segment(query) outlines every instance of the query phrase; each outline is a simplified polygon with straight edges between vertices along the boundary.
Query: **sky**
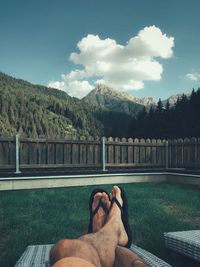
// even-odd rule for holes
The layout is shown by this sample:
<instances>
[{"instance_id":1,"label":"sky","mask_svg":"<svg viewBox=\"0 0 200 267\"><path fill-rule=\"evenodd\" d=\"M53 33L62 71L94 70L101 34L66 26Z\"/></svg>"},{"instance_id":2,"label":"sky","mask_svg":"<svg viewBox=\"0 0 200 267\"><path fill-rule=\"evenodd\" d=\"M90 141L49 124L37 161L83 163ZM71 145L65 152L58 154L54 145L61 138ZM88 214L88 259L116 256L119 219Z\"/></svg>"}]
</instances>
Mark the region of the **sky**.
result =
<instances>
[{"instance_id":1,"label":"sky","mask_svg":"<svg viewBox=\"0 0 200 267\"><path fill-rule=\"evenodd\" d=\"M0 71L17 78L23 79L35 84L40 84L66 91L69 95L82 98L99 84L104 84L128 93L137 97L149 97L165 99L173 95L181 93L189 93L200 86L200 21L199 16L200 0L75 0L0 0Z\"/></svg>"}]
</instances>

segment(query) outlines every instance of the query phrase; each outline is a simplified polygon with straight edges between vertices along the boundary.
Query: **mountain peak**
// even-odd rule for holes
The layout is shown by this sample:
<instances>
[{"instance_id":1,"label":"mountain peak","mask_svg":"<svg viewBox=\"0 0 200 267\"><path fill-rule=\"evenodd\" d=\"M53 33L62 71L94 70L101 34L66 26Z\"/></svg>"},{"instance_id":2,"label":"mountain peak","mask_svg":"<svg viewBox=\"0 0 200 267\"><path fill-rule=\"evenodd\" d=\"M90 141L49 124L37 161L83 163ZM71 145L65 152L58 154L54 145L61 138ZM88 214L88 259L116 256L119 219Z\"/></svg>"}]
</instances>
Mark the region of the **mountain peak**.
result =
<instances>
[{"instance_id":1,"label":"mountain peak","mask_svg":"<svg viewBox=\"0 0 200 267\"><path fill-rule=\"evenodd\" d=\"M103 84L98 84L95 89L90 92L87 96L83 98L84 101L100 106L104 107L109 108L115 103L115 107L116 106L116 102L120 102L123 103L123 106L131 105L133 106L134 105L141 108L143 106L147 106L147 110L150 106L154 106L156 105L156 101L151 97L138 98L125 92L123 92L117 89L115 89ZM128 108L127 111L129 110Z\"/></svg>"},{"instance_id":2,"label":"mountain peak","mask_svg":"<svg viewBox=\"0 0 200 267\"><path fill-rule=\"evenodd\" d=\"M109 96L107 95L114 97L116 99L130 101L134 101L135 97L128 94L128 93L120 91L120 90L113 88L110 87L103 84L98 84L95 89L88 94L88 95L93 94L97 95L98 94L106 96Z\"/></svg>"},{"instance_id":3,"label":"mountain peak","mask_svg":"<svg viewBox=\"0 0 200 267\"><path fill-rule=\"evenodd\" d=\"M142 109L143 106L135 101L136 97L132 96L125 92L121 92L120 90L109 87L105 85L99 84L95 89L90 92L87 96L83 98L83 100L91 104L99 106L112 111L120 112L124 112L132 116L136 116L138 112Z\"/></svg>"}]
</instances>

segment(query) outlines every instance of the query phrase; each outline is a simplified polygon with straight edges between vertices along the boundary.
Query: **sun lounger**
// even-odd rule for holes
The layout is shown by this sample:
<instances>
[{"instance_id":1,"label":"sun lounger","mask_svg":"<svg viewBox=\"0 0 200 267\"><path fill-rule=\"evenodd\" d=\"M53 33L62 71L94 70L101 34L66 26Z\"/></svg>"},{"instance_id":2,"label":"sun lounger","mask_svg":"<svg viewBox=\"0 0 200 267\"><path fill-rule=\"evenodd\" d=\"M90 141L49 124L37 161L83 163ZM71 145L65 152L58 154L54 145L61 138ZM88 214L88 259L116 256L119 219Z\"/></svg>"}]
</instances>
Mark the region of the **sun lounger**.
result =
<instances>
[{"instance_id":1,"label":"sun lounger","mask_svg":"<svg viewBox=\"0 0 200 267\"><path fill-rule=\"evenodd\" d=\"M149 265L151 267L173 267L167 263L151 253L133 244L132 245L130 248L131 250L143 259L145 263Z\"/></svg>"},{"instance_id":2,"label":"sun lounger","mask_svg":"<svg viewBox=\"0 0 200 267\"><path fill-rule=\"evenodd\" d=\"M194 230L190 231L186 231L172 232L164 233L165 242L165 246L170 249L181 254L189 257L198 261L200 261L200 230Z\"/></svg>"},{"instance_id":3,"label":"sun lounger","mask_svg":"<svg viewBox=\"0 0 200 267\"><path fill-rule=\"evenodd\" d=\"M17 262L14 267L30 267L28 266L35 267L48 267L50 266L49 261L49 252L52 246L51 244L47 245L38 245L28 246L20 258ZM130 249L134 252L138 254L150 267L169 267L172 266L168 264L154 255L146 251L135 245L132 245Z\"/></svg>"},{"instance_id":4,"label":"sun lounger","mask_svg":"<svg viewBox=\"0 0 200 267\"><path fill-rule=\"evenodd\" d=\"M30 267L28 266L35 267L45 267L49 266L49 252L52 246L54 246L51 244L47 244L49 245L32 245L27 247L23 253L20 258L17 262L14 267Z\"/></svg>"}]
</instances>

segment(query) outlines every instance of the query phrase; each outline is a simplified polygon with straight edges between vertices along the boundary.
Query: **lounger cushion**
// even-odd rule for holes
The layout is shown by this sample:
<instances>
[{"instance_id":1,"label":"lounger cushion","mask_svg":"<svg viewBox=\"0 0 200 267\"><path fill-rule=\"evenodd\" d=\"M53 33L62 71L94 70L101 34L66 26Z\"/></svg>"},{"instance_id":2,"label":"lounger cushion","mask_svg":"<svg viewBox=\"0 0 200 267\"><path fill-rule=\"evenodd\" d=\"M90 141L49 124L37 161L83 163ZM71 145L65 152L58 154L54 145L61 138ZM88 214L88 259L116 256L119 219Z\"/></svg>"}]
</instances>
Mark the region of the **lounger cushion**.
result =
<instances>
[{"instance_id":1,"label":"lounger cushion","mask_svg":"<svg viewBox=\"0 0 200 267\"><path fill-rule=\"evenodd\" d=\"M15 267L48 267L50 266L49 261L49 252L51 248L54 245L50 244L47 244L49 245L38 245L28 246L20 258L15 265ZM132 245L130 249L141 257L149 266L154 267L169 267L172 266L168 264L154 255L135 245Z\"/></svg>"},{"instance_id":2,"label":"lounger cushion","mask_svg":"<svg viewBox=\"0 0 200 267\"><path fill-rule=\"evenodd\" d=\"M198 261L200 261L200 230L193 230L189 231L184 231L172 232L164 233L165 242L165 246L168 248L181 254L189 257Z\"/></svg>"}]
</instances>

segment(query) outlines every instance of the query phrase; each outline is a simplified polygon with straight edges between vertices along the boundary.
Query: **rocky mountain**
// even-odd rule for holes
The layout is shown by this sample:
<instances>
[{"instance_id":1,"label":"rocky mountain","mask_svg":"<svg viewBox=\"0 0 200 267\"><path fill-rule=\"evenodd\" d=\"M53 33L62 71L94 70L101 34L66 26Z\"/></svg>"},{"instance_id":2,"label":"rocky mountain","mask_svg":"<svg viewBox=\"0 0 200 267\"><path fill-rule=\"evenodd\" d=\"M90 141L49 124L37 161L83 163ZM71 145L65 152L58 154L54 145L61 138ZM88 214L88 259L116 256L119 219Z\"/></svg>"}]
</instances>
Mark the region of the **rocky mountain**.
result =
<instances>
[{"instance_id":1,"label":"rocky mountain","mask_svg":"<svg viewBox=\"0 0 200 267\"><path fill-rule=\"evenodd\" d=\"M98 106L105 108L108 110L126 113L134 117L138 114L138 112L142 110L144 106L142 103L142 100L128 94L129 93L122 92L116 89L111 88L105 85L98 85L95 89L90 92L87 96L82 99L85 102ZM146 99L146 103L148 102Z\"/></svg>"},{"instance_id":2,"label":"rocky mountain","mask_svg":"<svg viewBox=\"0 0 200 267\"><path fill-rule=\"evenodd\" d=\"M137 103L142 105L146 107L147 109L147 110L152 106L156 106L157 103L155 99L151 97L137 98L135 96L134 100L135 99L134 101Z\"/></svg>"},{"instance_id":3,"label":"rocky mountain","mask_svg":"<svg viewBox=\"0 0 200 267\"><path fill-rule=\"evenodd\" d=\"M170 106L174 106L176 104L177 100L182 98L183 94L176 94L178 95L173 95L171 96L167 99L162 101L163 105L165 106L168 100L170 105ZM188 97L191 95L189 94L184 94Z\"/></svg>"},{"instance_id":4,"label":"rocky mountain","mask_svg":"<svg viewBox=\"0 0 200 267\"><path fill-rule=\"evenodd\" d=\"M86 96L82 99L84 102L104 108L108 110L124 112L134 117L137 116L138 112L142 110L145 106L147 111L152 107L156 107L157 103L157 102L154 98L150 97L138 98L125 92L120 91L116 89L109 87L105 85L97 85L97 87L93 90ZM178 95L173 95L168 98L169 99L161 100L164 107L166 104L168 100L171 107L172 106L177 102L178 98L181 99L182 95L182 94L176 94ZM189 94L185 95L189 97Z\"/></svg>"}]
</instances>

